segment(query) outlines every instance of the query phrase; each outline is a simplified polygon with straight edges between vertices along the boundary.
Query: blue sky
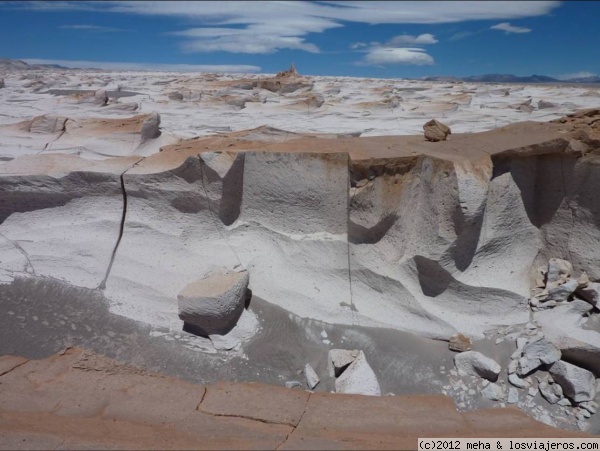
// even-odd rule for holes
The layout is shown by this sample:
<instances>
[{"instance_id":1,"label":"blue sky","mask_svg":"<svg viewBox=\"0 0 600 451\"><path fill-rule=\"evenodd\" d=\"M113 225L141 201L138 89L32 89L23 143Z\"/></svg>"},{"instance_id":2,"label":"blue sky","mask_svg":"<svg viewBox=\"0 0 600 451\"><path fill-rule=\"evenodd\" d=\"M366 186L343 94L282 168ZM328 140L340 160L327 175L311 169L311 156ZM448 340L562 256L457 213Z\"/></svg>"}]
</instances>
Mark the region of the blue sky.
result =
<instances>
[{"instance_id":1,"label":"blue sky","mask_svg":"<svg viewBox=\"0 0 600 451\"><path fill-rule=\"evenodd\" d=\"M573 74L600 74L600 34L597 30L600 17L600 2L590 1L440 1L242 1L201 2L121 1L54 1L0 2L0 57L22 59L35 62L55 62L69 66L110 68L256 72L272 73L288 67L293 61L302 74L397 78L433 75L467 76L487 73L540 74L563 77Z\"/></svg>"}]
</instances>

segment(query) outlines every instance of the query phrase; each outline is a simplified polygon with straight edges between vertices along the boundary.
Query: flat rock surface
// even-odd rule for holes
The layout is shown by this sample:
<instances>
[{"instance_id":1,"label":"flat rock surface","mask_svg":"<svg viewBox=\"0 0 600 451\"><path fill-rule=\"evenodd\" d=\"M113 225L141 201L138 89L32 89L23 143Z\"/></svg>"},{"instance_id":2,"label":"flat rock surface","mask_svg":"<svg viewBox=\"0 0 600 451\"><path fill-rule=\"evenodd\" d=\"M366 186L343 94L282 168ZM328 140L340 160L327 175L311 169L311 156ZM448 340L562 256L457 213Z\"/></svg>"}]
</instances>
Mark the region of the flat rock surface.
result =
<instances>
[{"instance_id":1,"label":"flat rock surface","mask_svg":"<svg viewBox=\"0 0 600 451\"><path fill-rule=\"evenodd\" d=\"M257 384L218 384L207 388L117 362L78 348L71 348L43 360L26 361L0 376L0 449L71 449L76 448L117 449L248 449L381 448L415 447L418 436L482 436L487 433L497 436L580 437L586 434L559 430L538 423L520 412L495 409L482 412L478 415L457 413L450 398L442 396L368 397L355 395L313 394L308 392ZM2 357L1 362L16 362L15 358Z\"/></svg>"}]
</instances>

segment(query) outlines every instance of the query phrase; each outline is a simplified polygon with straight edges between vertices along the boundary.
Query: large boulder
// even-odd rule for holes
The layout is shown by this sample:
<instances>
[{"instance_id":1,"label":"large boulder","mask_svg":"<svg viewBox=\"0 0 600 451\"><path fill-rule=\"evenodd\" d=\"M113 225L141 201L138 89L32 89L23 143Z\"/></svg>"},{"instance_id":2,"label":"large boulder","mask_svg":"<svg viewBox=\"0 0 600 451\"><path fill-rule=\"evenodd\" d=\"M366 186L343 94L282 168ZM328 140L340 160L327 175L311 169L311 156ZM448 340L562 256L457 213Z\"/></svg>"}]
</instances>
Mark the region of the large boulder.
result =
<instances>
[{"instance_id":1,"label":"large boulder","mask_svg":"<svg viewBox=\"0 0 600 451\"><path fill-rule=\"evenodd\" d=\"M595 378L592 372L587 370L563 361L558 361L552 365L549 371L557 383L562 387L564 395L571 399L572 401L577 402L592 401L595 395Z\"/></svg>"},{"instance_id":2,"label":"large boulder","mask_svg":"<svg viewBox=\"0 0 600 451\"><path fill-rule=\"evenodd\" d=\"M522 350L522 356L519 360L519 363L517 369L517 374L522 376L528 374L542 365L551 364L561 359L561 352L555 345L545 338L541 337L525 345Z\"/></svg>"},{"instance_id":3,"label":"large boulder","mask_svg":"<svg viewBox=\"0 0 600 451\"><path fill-rule=\"evenodd\" d=\"M199 329L198 333L205 335L214 334L224 335L235 326L244 309L247 288L249 281L249 274L245 270L240 272L219 274L190 283L178 294L179 317L187 324Z\"/></svg>"},{"instance_id":4,"label":"large boulder","mask_svg":"<svg viewBox=\"0 0 600 451\"><path fill-rule=\"evenodd\" d=\"M335 382L335 389L337 393L358 394L376 396L381 396L381 390L377 378L367 361L364 353L360 351L358 356Z\"/></svg>"},{"instance_id":5,"label":"large boulder","mask_svg":"<svg viewBox=\"0 0 600 451\"><path fill-rule=\"evenodd\" d=\"M446 141L447 137L451 132L450 128L444 124L434 119L423 125L425 139L426 138L429 141L435 142L442 141Z\"/></svg>"},{"instance_id":6,"label":"large boulder","mask_svg":"<svg viewBox=\"0 0 600 451\"><path fill-rule=\"evenodd\" d=\"M462 374L482 377L493 382L496 381L501 370L501 366L495 361L476 351L467 351L456 355L454 358L454 362L456 367Z\"/></svg>"}]
</instances>

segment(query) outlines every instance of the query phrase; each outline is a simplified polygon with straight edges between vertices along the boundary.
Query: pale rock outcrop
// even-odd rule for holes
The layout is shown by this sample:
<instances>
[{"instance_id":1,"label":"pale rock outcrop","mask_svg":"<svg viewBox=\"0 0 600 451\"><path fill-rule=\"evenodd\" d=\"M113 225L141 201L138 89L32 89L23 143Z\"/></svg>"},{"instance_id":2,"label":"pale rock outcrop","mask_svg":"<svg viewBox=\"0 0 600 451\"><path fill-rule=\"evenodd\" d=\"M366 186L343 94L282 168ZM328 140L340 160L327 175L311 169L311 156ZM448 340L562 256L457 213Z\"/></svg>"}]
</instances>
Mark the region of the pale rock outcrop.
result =
<instances>
[{"instance_id":1,"label":"pale rock outcrop","mask_svg":"<svg viewBox=\"0 0 600 451\"><path fill-rule=\"evenodd\" d=\"M566 396L576 403L593 400L595 393L595 379L593 373L589 371L564 361L558 361L552 365L549 371L556 383L561 386L565 396Z\"/></svg>"},{"instance_id":2,"label":"pale rock outcrop","mask_svg":"<svg viewBox=\"0 0 600 451\"><path fill-rule=\"evenodd\" d=\"M561 359L561 352L555 345L545 338L538 338L538 339L531 341L522 348L522 356L519 360L519 364L517 370L517 375L526 375L543 365L549 365Z\"/></svg>"},{"instance_id":3,"label":"pale rock outcrop","mask_svg":"<svg viewBox=\"0 0 600 451\"><path fill-rule=\"evenodd\" d=\"M313 389L319 384L320 380L320 379L317 374L313 368L310 364L306 364L304 368L304 373L306 378L307 384L309 389Z\"/></svg>"},{"instance_id":4,"label":"pale rock outcrop","mask_svg":"<svg viewBox=\"0 0 600 451\"><path fill-rule=\"evenodd\" d=\"M451 132L450 128L444 124L434 119L433 119L423 125L424 134L425 138L429 141L435 142L442 141L446 141L447 137Z\"/></svg>"},{"instance_id":5,"label":"pale rock outcrop","mask_svg":"<svg viewBox=\"0 0 600 451\"><path fill-rule=\"evenodd\" d=\"M359 350L353 350L333 349L328 352L328 372L331 377L338 377L359 355Z\"/></svg>"},{"instance_id":6,"label":"pale rock outcrop","mask_svg":"<svg viewBox=\"0 0 600 451\"><path fill-rule=\"evenodd\" d=\"M468 337L462 334L458 333L451 336L449 340L449 349L453 351L459 352L463 352L468 351L472 349L472 340Z\"/></svg>"},{"instance_id":7,"label":"pale rock outcrop","mask_svg":"<svg viewBox=\"0 0 600 451\"><path fill-rule=\"evenodd\" d=\"M337 393L358 394L376 396L381 396L381 390L377 378L367 361L364 353L360 351L358 356L350 365L335 381L335 389Z\"/></svg>"},{"instance_id":8,"label":"pale rock outcrop","mask_svg":"<svg viewBox=\"0 0 600 451\"><path fill-rule=\"evenodd\" d=\"M179 317L186 323L197 327L207 334L218 334L223 335L234 327L243 311L245 303L245 298L249 280L249 274L246 270L238 272L213 275L190 283L177 295L179 310Z\"/></svg>"},{"instance_id":9,"label":"pale rock outcrop","mask_svg":"<svg viewBox=\"0 0 600 451\"><path fill-rule=\"evenodd\" d=\"M455 365L459 372L466 375L478 376L491 381L496 381L501 370L501 366L494 360L476 351L467 351L459 354L455 355L454 360Z\"/></svg>"}]
</instances>

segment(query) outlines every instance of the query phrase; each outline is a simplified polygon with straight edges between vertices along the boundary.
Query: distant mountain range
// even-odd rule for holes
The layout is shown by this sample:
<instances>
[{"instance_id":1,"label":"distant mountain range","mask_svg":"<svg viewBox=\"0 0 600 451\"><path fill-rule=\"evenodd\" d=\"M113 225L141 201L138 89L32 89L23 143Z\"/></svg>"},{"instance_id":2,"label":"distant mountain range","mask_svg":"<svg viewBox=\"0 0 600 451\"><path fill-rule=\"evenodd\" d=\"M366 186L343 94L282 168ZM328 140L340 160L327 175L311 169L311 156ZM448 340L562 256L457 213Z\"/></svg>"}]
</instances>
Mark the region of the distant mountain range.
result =
<instances>
[{"instance_id":1,"label":"distant mountain range","mask_svg":"<svg viewBox=\"0 0 600 451\"><path fill-rule=\"evenodd\" d=\"M57 69L71 69L66 67L54 64L29 64L23 61L10 59L0 58L0 71L4 71L33 70L48 69L52 68Z\"/></svg>"},{"instance_id":2,"label":"distant mountain range","mask_svg":"<svg viewBox=\"0 0 600 451\"><path fill-rule=\"evenodd\" d=\"M451 82L462 81L471 82L506 83L600 83L600 76L594 76L565 79L558 79L551 77L542 75L518 76L510 74L485 74L482 75L462 77L442 76L429 76L421 78L421 80L432 81L442 81Z\"/></svg>"}]
</instances>

